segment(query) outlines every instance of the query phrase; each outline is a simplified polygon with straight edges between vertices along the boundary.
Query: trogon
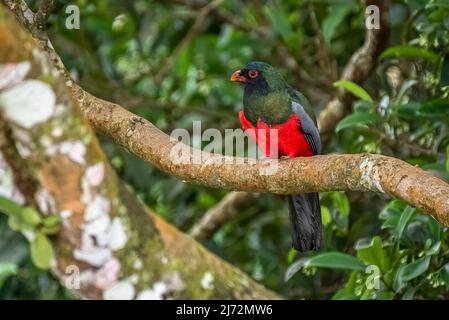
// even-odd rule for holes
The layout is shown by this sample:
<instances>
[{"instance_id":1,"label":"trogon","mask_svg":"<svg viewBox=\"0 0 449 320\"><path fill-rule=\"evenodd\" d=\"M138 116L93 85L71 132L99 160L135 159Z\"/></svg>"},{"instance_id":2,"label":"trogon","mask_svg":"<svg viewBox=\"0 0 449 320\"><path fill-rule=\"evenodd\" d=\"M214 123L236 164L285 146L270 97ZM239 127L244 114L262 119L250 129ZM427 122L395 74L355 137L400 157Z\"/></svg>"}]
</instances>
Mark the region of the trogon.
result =
<instances>
[{"instance_id":1,"label":"trogon","mask_svg":"<svg viewBox=\"0 0 449 320\"><path fill-rule=\"evenodd\" d=\"M305 96L290 86L279 72L269 64L264 62L255 61L246 64L243 68L234 72L231 77L232 81L244 84L243 111L239 111L239 117L242 127L257 144L266 157L272 157L273 148L270 144L270 138L277 137L277 157L282 158L308 157L319 154L321 150L321 141L313 110ZM292 232L292 244L295 249L301 252L321 249L323 245L323 233L321 217L321 212L318 193L288 194L288 199ZM270 130L277 130L277 135L270 134Z\"/></svg>"}]
</instances>

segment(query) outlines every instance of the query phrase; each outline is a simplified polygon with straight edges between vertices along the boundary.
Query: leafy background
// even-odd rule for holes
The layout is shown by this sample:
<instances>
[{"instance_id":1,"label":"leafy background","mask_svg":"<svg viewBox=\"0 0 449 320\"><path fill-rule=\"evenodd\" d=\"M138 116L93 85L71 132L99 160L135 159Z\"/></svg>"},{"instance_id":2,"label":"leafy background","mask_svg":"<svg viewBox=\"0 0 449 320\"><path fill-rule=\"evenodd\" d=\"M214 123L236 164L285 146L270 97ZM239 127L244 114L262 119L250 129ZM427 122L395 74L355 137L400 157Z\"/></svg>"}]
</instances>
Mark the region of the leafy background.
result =
<instances>
[{"instance_id":1,"label":"leafy background","mask_svg":"<svg viewBox=\"0 0 449 320\"><path fill-rule=\"evenodd\" d=\"M71 3L79 6L81 14L81 30L69 30L65 28L67 2L58 0L48 26L53 44L72 74L83 86L96 95L119 103L151 121L168 134L175 128L191 129L193 120L201 120L203 128L238 128L237 112L241 107L242 89L228 81L229 75L248 61L263 60L277 66L292 84L309 97L318 113L340 85L358 97L353 106L354 112L339 123L334 134L325 146L325 153L347 153L370 152L391 155L420 166L449 181L448 147L449 135L449 1L424 0L392 1L390 10L391 34L387 50L382 54L380 63L361 88L338 80L342 70L352 54L364 41L364 6L357 0L321 1L245 1L241 0L215 1L209 6L218 6L206 15L198 14L208 1L150 1L78 0ZM326 249L319 253L299 256L291 249L289 221L285 201L277 196L259 197L204 243L209 249L237 266L268 287L289 299L308 298L327 299L447 299L449 286L448 232L433 219L399 201L371 193L343 192L321 193ZM101 138L103 147L120 176L133 187L146 204L183 231L188 231L201 216L224 196L226 192L186 184L162 173L129 154L107 139ZM38 269L32 261L27 241L12 229L7 216L0 214L0 299L73 299L48 272ZM373 283L373 271L379 271L379 287L373 288L366 283ZM33 7L36 1L26 1Z\"/></svg>"}]
</instances>

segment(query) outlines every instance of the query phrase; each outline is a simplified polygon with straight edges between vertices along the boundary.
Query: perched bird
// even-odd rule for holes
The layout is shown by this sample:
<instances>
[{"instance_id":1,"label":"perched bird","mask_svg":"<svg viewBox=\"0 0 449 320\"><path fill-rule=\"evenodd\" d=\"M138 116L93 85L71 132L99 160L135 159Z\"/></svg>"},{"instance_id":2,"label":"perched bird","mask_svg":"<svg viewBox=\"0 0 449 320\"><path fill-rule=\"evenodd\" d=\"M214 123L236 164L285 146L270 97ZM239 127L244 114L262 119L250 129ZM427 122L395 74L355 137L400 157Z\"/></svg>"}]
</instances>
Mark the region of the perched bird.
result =
<instances>
[{"instance_id":1,"label":"perched bird","mask_svg":"<svg viewBox=\"0 0 449 320\"><path fill-rule=\"evenodd\" d=\"M321 153L321 140L312 108L305 96L291 87L277 70L267 63L256 61L247 64L241 69L234 72L231 77L232 81L244 84L243 109L238 115L243 128L258 145L266 157L273 157L270 141L270 130L277 130L277 157L282 158L307 157ZM321 249L323 245L323 235L319 197L318 192L288 195L289 208L292 227L292 244L295 249L301 252Z\"/></svg>"}]
</instances>

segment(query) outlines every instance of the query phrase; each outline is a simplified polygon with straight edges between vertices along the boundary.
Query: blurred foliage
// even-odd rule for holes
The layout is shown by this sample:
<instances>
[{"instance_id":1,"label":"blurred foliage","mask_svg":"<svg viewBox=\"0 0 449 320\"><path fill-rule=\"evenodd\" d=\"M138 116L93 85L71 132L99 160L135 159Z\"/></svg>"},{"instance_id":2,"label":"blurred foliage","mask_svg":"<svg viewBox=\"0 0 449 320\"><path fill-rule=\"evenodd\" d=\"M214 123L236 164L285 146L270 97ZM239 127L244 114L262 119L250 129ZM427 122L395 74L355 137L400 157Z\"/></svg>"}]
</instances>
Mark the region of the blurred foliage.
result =
<instances>
[{"instance_id":1,"label":"blurred foliage","mask_svg":"<svg viewBox=\"0 0 449 320\"><path fill-rule=\"evenodd\" d=\"M119 103L151 121L167 133L176 128L192 129L192 120L202 120L202 128L238 128L237 112L241 107L242 89L228 81L229 75L248 61L264 60L278 67L286 76L291 84L308 96L318 113L334 92L334 84L349 58L364 41L364 6L357 0L223 1L203 18L200 13L208 2L191 0L148 1L84 0L73 1L81 10L81 30L69 30L64 27L66 1L57 0L55 10L49 21L48 30L54 46L73 75L83 87L96 95ZM220 256L243 270L268 287L288 298L380 299L449 298L448 232L434 220L396 200L374 194L328 192L321 194L326 247L324 252L299 256L291 248L288 210L282 198L276 196L262 197L240 213L234 221L223 226L205 245ZM449 137L449 1L393 0L390 11L392 30L389 47L382 55L381 63L361 88L351 83L335 83L355 94L354 113L339 122L335 136L325 145L325 152L370 152L391 155L430 170L447 181L449 177L448 145ZM204 213L224 196L225 192L190 185L163 174L125 151L111 141L102 138L102 145L120 176L135 189L141 199L162 216L186 232ZM33 266L26 239L7 228L7 217L0 215L0 298L71 298L47 272L40 271Z\"/></svg>"}]
</instances>

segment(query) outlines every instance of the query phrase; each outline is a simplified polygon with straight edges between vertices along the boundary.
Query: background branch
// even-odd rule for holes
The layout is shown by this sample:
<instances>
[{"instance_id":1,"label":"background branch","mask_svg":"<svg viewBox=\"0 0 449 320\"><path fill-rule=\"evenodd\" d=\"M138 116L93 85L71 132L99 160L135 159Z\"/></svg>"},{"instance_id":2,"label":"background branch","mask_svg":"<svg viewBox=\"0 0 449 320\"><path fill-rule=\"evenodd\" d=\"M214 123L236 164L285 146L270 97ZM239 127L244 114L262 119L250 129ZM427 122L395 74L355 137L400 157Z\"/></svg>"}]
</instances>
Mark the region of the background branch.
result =
<instances>
[{"instance_id":1,"label":"background branch","mask_svg":"<svg viewBox=\"0 0 449 320\"><path fill-rule=\"evenodd\" d=\"M379 56L388 44L388 39L390 30L389 15L390 0L365 0L365 6L374 5L379 8L380 16L380 29L367 29L363 46L356 51L351 57L342 74L341 79L351 81L357 84L361 85L368 75L377 65ZM343 89L338 89L336 97L329 102L319 115L318 120L318 124L321 134L325 137L332 134L339 121L351 111L351 105L354 100L354 95Z\"/></svg>"},{"instance_id":2,"label":"background branch","mask_svg":"<svg viewBox=\"0 0 449 320\"><path fill-rule=\"evenodd\" d=\"M206 22L207 17L214 9L218 8L221 3L223 3L223 0L215 0L201 8L193 24L190 29L171 54L162 65L161 68L154 78L155 83L160 83L169 71L176 59L179 52L189 44L198 33L202 31Z\"/></svg>"},{"instance_id":3,"label":"background branch","mask_svg":"<svg viewBox=\"0 0 449 320\"><path fill-rule=\"evenodd\" d=\"M255 201L261 196L257 193L241 192L230 192L213 207L207 211L199 221L191 228L190 235L199 241L208 239L224 224L234 219L235 216L243 209Z\"/></svg>"}]
</instances>

